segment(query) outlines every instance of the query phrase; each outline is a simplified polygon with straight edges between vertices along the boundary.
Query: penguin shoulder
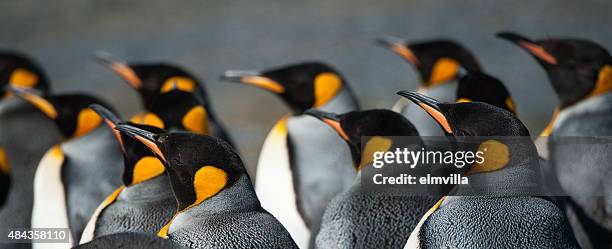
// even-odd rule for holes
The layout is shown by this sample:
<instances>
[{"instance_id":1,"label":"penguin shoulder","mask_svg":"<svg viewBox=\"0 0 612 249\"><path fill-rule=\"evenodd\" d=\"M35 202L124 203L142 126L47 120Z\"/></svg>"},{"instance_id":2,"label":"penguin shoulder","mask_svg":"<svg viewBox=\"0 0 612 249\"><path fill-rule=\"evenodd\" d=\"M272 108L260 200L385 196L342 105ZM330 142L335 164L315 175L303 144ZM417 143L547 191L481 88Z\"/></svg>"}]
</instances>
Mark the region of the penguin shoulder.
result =
<instances>
[{"instance_id":1,"label":"penguin shoulder","mask_svg":"<svg viewBox=\"0 0 612 249\"><path fill-rule=\"evenodd\" d=\"M424 224L420 235L421 245L426 248L441 248L448 247L471 248L494 248L504 244L504 247L523 246L530 248L579 248L572 234L571 229L561 210L554 203L544 199L535 197L482 197L458 197L444 204L441 208L431 215Z\"/></svg>"},{"instance_id":2,"label":"penguin shoulder","mask_svg":"<svg viewBox=\"0 0 612 249\"><path fill-rule=\"evenodd\" d=\"M592 97L568 107L562 110L555 121L553 134L557 135L574 136L605 136L612 135L612 106L612 93L608 93L600 96Z\"/></svg>"}]
</instances>

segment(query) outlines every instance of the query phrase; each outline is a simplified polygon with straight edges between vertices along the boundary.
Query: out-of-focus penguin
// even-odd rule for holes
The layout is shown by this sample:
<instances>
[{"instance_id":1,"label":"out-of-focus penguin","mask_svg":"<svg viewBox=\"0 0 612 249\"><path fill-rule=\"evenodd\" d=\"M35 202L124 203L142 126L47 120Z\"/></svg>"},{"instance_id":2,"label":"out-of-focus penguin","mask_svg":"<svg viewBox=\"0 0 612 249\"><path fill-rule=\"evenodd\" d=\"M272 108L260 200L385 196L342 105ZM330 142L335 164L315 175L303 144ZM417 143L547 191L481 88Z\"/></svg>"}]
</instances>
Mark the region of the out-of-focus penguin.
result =
<instances>
[{"instance_id":1,"label":"out-of-focus penguin","mask_svg":"<svg viewBox=\"0 0 612 249\"><path fill-rule=\"evenodd\" d=\"M308 110L306 114L313 115L337 131L341 138L345 140L350 149L353 161L353 167L358 171L358 175L350 189L340 194L332 200L326 209L320 231L316 238L316 248L401 248L421 217L437 201L433 197L429 197L427 192L422 192L418 195L401 195L386 193L377 193L367 189L375 183L363 184L362 171L366 167L371 167L374 152L395 151L396 147L417 151L424 147L415 127L402 115L389 110L379 110L355 111L340 115L313 110ZM408 136L413 137L411 141L406 142L392 139L393 136ZM428 167L421 165L416 167Z\"/></svg>"},{"instance_id":2,"label":"out-of-focus penguin","mask_svg":"<svg viewBox=\"0 0 612 249\"><path fill-rule=\"evenodd\" d=\"M163 163L169 176L171 185L178 204L177 213L160 231L158 235L190 248L298 248L285 228L270 214L261 207L249 178L238 154L229 144L220 139L187 132L155 133L124 124L116 126L120 131L135 138L151 149Z\"/></svg>"},{"instance_id":3,"label":"out-of-focus penguin","mask_svg":"<svg viewBox=\"0 0 612 249\"><path fill-rule=\"evenodd\" d=\"M120 133L115 128L117 124L122 123L120 119L107 109L97 104L90 107L100 115L114 132L122 149L124 161L124 166L122 179L123 183L119 188L105 199L92 216L81 237L80 244L86 243L94 239L105 235L126 232L140 232L152 234L157 233L176 211L176 205L168 177L161 162L146 146L129 136ZM164 132L162 130L151 126L131 124L139 128L158 133Z\"/></svg>"},{"instance_id":4,"label":"out-of-focus penguin","mask_svg":"<svg viewBox=\"0 0 612 249\"><path fill-rule=\"evenodd\" d=\"M207 119L210 126L211 135L224 139L234 146L235 145L226 129L217 117L210 104L208 95L203 85L195 76L178 66L167 63L127 63L107 53L97 53L98 60L111 69L126 81L131 86L138 91L142 99L145 110L149 111L159 95L176 89L187 92L193 93L196 97L199 105L202 105L206 112Z\"/></svg>"},{"instance_id":5,"label":"out-of-focus penguin","mask_svg":"<svg viewBox=\"0 0 612 249\"><path fill-rule=\"evenodd\" d=\"M413 65L418 72L421 80L421 83L417 91L442 101L451 102L455 101L457 85L457 80L462 72L472 73L480 71L480 66L477 60L470 51L456 41L447 39L440 39L416 42L406 41L402 39L388 36L377 40L378 44L391 50ZM436 124L416 106L401 97L392 108L393 110L401 113L411 121L417 129L421 136L444 136Z\"/></svg>"},{"instance_id":6,"label":"out-of-focus penguin","mask_svg":"<svg viewBox=\"0 0 612 249\"><path fill-rule=\"evenodd\" d=\"M476 102L470 103L441 103L436 100L414 92L402 91L397 93L407 98L424 109L440 126L447 135L458 137L485 137L477 146L477 153L482 152L482 160L473 162L468 169L467 173L472 183L477 182L481 184L469 184L476 196L446 196L439 200L423 217L409 238L404 248L514 248L518 247L537 248L579 248L569 224L560 208L548 199L530 196L540 193L540 175L537 152L529 137L529 131L512 113L485 103ZM518 141L506 138L521 136L526 138Z\"/></svg>"},{"instance_id":7,"label":"out-of-focus penguin","mask_svg":"<svg viewBox=\"0 0 612 249\"><path fill-rule=\"evenodd\" d=\"M500 80L490 75L480 72L475 72L473 73L469 73L463 76L459 79L456 94L456 102L484 102L511 112L516 114L516 106L514 101L508 90Z\"/></svg>"},{"instance_id":8,"label":"out-of-focus penguin","mask_svg":"<svg viewBox=\"0 0 612 249\"><path fill-rule=\"evenodd\" d=\"M179 130L192 132L203 135L209 135L209 129L208 110L198 101L196 96L192 93L176 89L165 93L160 94L148 112L139 113L130 120L134 123L143 124L152 126L171 131Z\"/></svg>"},{"instance_id":9,"label":"out-of-focus penguin","mask_svg":"<svg viewBox=\"0 0 612 249\"><path fill-rule=\"evenodd\" d=\"M497 35L518 45L530 53L546 71L549 79L559 99L559 105L545 135L550 135L548 145L549 159L561 187L571 198L566 200L566 210L576 233L586 236L578 237L583 248L612 248L612 185L609 180L612 175L612 165L608 157L612 144L606 136L612 136L612 57L606 49L591 41L573 38L550 38L535 41L513 33L506 32Z\"/></svg>"},{"instance_id":10,"label":"out-of-focus penguin","mask_svg":"<svg viewBox=\"0 0 612 249\"><path fill-rule=\"evenodd\" d=\"M10 98L2 101L0 105L0 123L2 127L0 131L0 142L6 145L3 150L7 161L11 168L9 174L11 179L19 179L12 181L5 204L0 211L0 234L8 234L10 230L17 228L29 228L31 224L31 216L33 197L33 181L37 166L41 158L47 150L63 139L54 121L50 119L36 108L20 98ZM23 243L6 244L0 241L0 247L8 249L19 248L31 248L31 244Z\"/></svg>"},{"instance_id":11,"label":"out-of-focus penguin","mask_svg":"<svg viewBox=\"0 0 612 249\"><path fill-rule=\"evenodd\" d=\"M0 105L13 94L9 91L5 90L7 86L18 87L30 89L35 89L43 93L47 93L49 89L49 85L45 71L32 60L26 56L17 52L7 51L0 51ZM0 208L2 207L7 196L10 185L10 163L6 151L0 140ZM0 122L0 129L10 130L13 127L6 127Z\"/></svg>"},{"instance_id":12,"label":"out-of-focus penguin","mask_svg":"<svg viewBox=\"0 0 612 249\"><path fill-rule=\"evenodd\" d=\"M33 204L31 208L31 228L71 228L71 244L79 237L87 222L99 203L118 186L122 170L120 166L122 161L120 149L115 140L114 134L109 128L102 124L103 120L92 110L87 107L92 104L101 104L107 106L103 101L87 95L74 94L39 96L29 91L15 88L15 93L36 107L49 118L54 120L62 135L64 141L52 147L47 151L38 164L34 178ZM34 248L42 247L47 248L55 247L62 248L70 247L70 244L42 244L34 243Z\"/></svg>"},{"instance_id":13,"label":"out-of-focus penguin","mask_svg":"<svg viewBox=\"0 0 612 249\"><path fill-rule=\"evenodd\" d=\"M312 108L325 111L342 113L359 109L358 104L344 77L337 71L328 65L318 62L306 62L263 71L226 71L221 79L252 85L274 93L283 99L292 111L292 115L286 115L278 121L266 138L259 157L256 179L256 190L263 207L276 217L287 229L300 248L306 248L318 232L325 207L333 197L349 187L355 176L354 170L345 166L352 162L350 155L342 139L338 137L324 124L312 117L302 113L306 110Z\"/></svg>"}]
</instances>

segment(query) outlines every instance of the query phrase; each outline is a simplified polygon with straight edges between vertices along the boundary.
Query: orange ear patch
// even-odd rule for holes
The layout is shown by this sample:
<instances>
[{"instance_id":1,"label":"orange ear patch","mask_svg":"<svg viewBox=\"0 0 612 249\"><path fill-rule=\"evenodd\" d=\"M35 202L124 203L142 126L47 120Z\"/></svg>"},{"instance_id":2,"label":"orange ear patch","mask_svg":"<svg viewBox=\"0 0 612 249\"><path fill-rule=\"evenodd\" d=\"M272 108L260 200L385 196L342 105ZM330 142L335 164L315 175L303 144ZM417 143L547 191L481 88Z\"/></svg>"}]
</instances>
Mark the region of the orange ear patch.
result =
<instances>
[{"instance_id":1,"label":"orange ear patch","mask_svg":"<svg viewBox=\"0 0 612 249\"><path fill-rule=\"evenodd\" d=\"M165 169L163 165L159 159L151 156L147 156L142 158L138 161L134 167L132 181L130 184L131 185L137 184L147 180L151 179L164 173Z\"/></svg>"},{"instance_id":2,"label":"orange ear patch","mask_svg":"<svg viewBox=\"0 0 612 249\"><path fill-rule=\"evenodd\" d=\"M598 79L594 88L590 95L591 96L596 96L605 93L610 92L612 89L612 66L610 65L604 65L600 70L598 75Z\"/></svg>"},{"instance_id":3,"label":"orange ear patch","mask_svg":"<svg viewBox=\"0 0 612 249\"><path fill-rule=\"evenodd\" d=\"M478 173L495 171L503 168L509 163L510 157L510 153L509 149L507 145L495 140L488 140L479 145L478 151L484 152L484 161L481 163L475 163L467 174L472 175Z\"/></svg>"},{"instance_id":4,"label":"orange ear patch","mask_svg":"<svg viewBox=\"0 0 612 249\"><path fill-rule=\"evenodd\" d=\"M81 136L90 132L96 128L102 123L103 119L94 111L88 108L83 109L78 113L76 130L73 136L77 137Z\"/></svg>"},{"instance_id":5,"label":"orange ear patch","mask_svg":"<svg viewBox=\"0 0 612 249\"><path fill-rule=\"evenodd\" d=\"M28 70L20 68L14 70L10 77L9 82L7 82L13 86L23 88L31 88L33 87L37 84L38 80L38 76L34 73Z\"/></svg>"},{"instance_id":6,"label":"orange ear patch","mask_svg":"<svg viewBox=\"0 0 612 249\"><path fill-rule=\"evenodd\" d=\"M140 113L131 118L130 121L137 124L141 124L153 126L162 129L164 129L165 125L163 121L160 117L153 113L147 112L143 113Z\"/></svg>"},{"instance_id":7,"label":"orange ear patch","mask_svg":"<svg viewBox=\"0 0 612 249\"><path fill-rule=\"evenodd\" d=\"M209 134L209 130L207 116L207 112L203 106L195 106L188 111L185 115L182 120L183 126L188 130L200 134L205 135Z\"/></svg>"},{"instance_id":8,"label":"orange ear patch","mask_svg":"<svg viewBox=\"0 0 612 249\"><path fill-rule=\"evenodd\" d=\"M428 86L432 86L452 80L456 78L459 71L460 65L456 60L448 58L441 58L436 61L434 65L428 82L427 83Z\"/></svg>"},{"instance_id":9,"label":"orange ear patch","mask_svg":"<svg viewBox=\"0 0 612 249\"><path fill-rule=\"evenodd\" d=\"M332 73L322 73L317 75L314 82L315 98L314 108L319 107L327 103L334 97L335 97L338 92L342 86L342 81L340 77L336 74Z\"/></svg>"},{"instance_id":10,"label":"orange ear patch","mask_svg":"<svg viewBox=\"0 0 612 249\"><path fill-rule=\"evenodd\" d=\"M178 90L186 92L194 92L196 88L196 83L194 80L187 77L181 76L174 76L176 77L171 77L165 81L160 90L161 93L165 93L175 89Z\"/></svg>"},{"instance_id":11,"label":"orange ear patch","mask_svg":"<svg viewBox=\"0 0 612 249\"><path fill-rule=\"evenodd\" d=\"M362 156L360 164L358 167L358 170L361 170L363 166L367 165L374 161L374 153L379 152L385 152L390 149L392 145L392 141L391 139L379 136L374 136L369 139L364 146L362 153Z\"/></svg>"}]
</instances>

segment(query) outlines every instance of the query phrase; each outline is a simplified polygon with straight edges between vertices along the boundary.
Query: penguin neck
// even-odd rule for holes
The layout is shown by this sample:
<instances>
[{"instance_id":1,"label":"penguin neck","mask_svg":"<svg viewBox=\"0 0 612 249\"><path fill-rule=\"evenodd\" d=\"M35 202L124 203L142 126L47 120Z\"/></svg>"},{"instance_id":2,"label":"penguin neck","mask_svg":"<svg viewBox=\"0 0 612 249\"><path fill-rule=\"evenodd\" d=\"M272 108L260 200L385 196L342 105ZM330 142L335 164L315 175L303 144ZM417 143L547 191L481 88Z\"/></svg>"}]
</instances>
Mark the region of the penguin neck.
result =
<instances>
[{"instance_id":1,"label":"penguin neck","mask_svg":"<svg viewBox=\"0 0 612 249\"><path fill-rule=\"evenodd\" d=\"M141 200L145 201L148 200L171 199L173 198L173 194L170 185L169 177L165 174L162 174L151 179L144 181L140 183L125 187L119 196L117 200L124 200L137 201Z\"/></svg>"},{"instance_id":2,"label":"penguin neck","mask_svg":"<svg viewBox=\"0 0 612 249\"><path fill-rule=\"evenodd\" d=\"M209 214L233 212L249 211L261 209L259 201L255 193L255 191L249 178L246 174L243 174L230 186L222 190L211 198L205 200L201 203L184 211L183 214L186 214L197 217L204 217Z\"/></svg>"},{"instance_id":3,"label":"penguin neck","mask_svg":"<svg viewBox=\"0 0 612 249\"><path fill-rule=\"evenodd\" d=\"M343 113L359 109L359 105L355 96L349 88L345 86L346 87L342 87L334 97L324 104L318 107L312 107L314 108L326 112ZM294 113L293 117L298 116L303 116L303 113Z\"/></svg>"}]
</instances>

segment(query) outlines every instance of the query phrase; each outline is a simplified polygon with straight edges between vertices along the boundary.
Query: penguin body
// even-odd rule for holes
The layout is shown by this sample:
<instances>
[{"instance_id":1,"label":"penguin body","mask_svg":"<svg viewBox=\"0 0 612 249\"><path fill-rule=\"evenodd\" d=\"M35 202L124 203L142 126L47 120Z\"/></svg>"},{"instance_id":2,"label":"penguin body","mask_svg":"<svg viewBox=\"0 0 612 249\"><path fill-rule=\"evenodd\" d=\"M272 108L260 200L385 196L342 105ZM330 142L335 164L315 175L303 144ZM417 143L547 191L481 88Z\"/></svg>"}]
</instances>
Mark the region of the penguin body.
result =
<instances>
[{"instance_id":1,"label":"penguin body","mask_svg":"<svg viewBox=\"0 0 612 249\"><path fill-rule=\"evenodd\" d=\"M47 151L38 164L33 182L33 204L30 208L31 212L31 228L64 228L69 227L71 231L69 244L62 244L58 243L53 245L33 244L34 248L43 247L48 248L53 247L62 248L69 247L80 234L90 216L99 202L112 191L114 184L112 179L119 177L121 169L117 167L122 158L116 156L119 150L112 132L106 127L99 127L103 120L86 107L90 104L103 102L93 97L79 94L51 95L39 96L28 90L13 88L15 94L37 108L42 113L55 123L55 129L59 130L64 141L53 146ZM96 152L103 155L98 158Z\"/></svg>"},{"instance_id":2,"label":"penguin body","mask_svg":"<svg viewBox=\"0 0 612 249\"><path fill-rule=\"evenodd\" d=\"M353 170L344 166L352 161L341 139L334 135L332 131L322 123L311 117L302 114L305 110L313 107L319 109L329 111L345 112L358 109L357 101L344 78L333 68L318 62L308 62L260 72L248 71L227 71L224 77L225 80L254 85L277 94L288 104L293 113L282 118L268 135L263 145L258 162L255 188L263 207L273 215L286 227L293 238L301 248L307 248L318 231L324 210L333 197L350 186L355 174Z\"/></svg>"},{"instance_id":3,"label":"penguin body","mask_svg":"<svg viewBox=\"0 0 612 249\"><path fill-rule=\"evenodd\" d=\"M391 37L377 39L377 44L389 49L400 56L416 68L421 80L421 86L416 90L420 93L447 102L454 102L456 98L457 80L462 70L470 73L480 71L480 65L470 51L456 41L445 39L439 39L416 42L408 42L398 38ZM417 129L421 136L442 136L444 135L434 121L421 111L419 107L404 99L402 97L393 105L392 110L401 113L411 121Z\"/></svg>"},{"instance_id":4,"label":"penguin body","mask_svg":"<svg viewBox=\"0 0 612 249\"><path fill-rule=\"evenodd\" d=\"M175 199L171 190L168 177L162 164L148 148L135 139L121 133L115 129L117 125L123 122L109 110L99 105L94 105L89 107L100 115L114 132L118 143L121 147L123 156L123 173L122 178L123 184L119 187L100 204L89 221L80 240L80 244L86 243L96 238L110 234L130 232L157 233L176 211ZM152 126L131 124L137 127L151 131L162 132L163 130Z\"/></svg>"},{"instance_id":5,"label":"penguin body","mask_svg":"<svg viewBox=\"0 0 612 249\"><path fill-rule=\"evenodd\" d=\"M391 192L377 191L372 190L370 184L362 184L362 171L371 170L369 155L365 151L394 151L394 148L407 148L414 150L418 150L423 147L422 140L411 140L414 144L401 145L387 137L402 136L418 137L418 133L413 125L400 114L387 110L354 111L339 115L313 110L306 113L316 117L336 130L337 134L344 138L351 151L353 162L345 166L358 171L357 177L349 189L335 197L327 207L319 233L316 238L316 248L399 248L403 246L406 238L418 223L421 217L435 202L434 197L415 195L398 195ZM362 141L363 137L367 137L368 141Z\"/></svg>"},{"instance_id":6,"label":"penguin body","mask_svg":"<svg viewBox=\"0 0 612 249\"><path fill-rule=\"evenodd\" d=\"M585 248L612 248L612 217L609 213L612 201L612 189L607 178L611 173L610 162L606 157L610 148L606 136L612 135L610 110L612 83L612 57L605 47L591 41L577 38L552 38L533 40L511 32L504 32L497 35L514 43L528 52L545 70L558 99L558 106L548 127L542 134L546 142L551 174L555 176L560 186L570 197L564 199L563 205L581 244Z\"/></svg>"},{"instance_id":7,"label":"penguin body","mask_svg":"<svg viewBox=\"0 0 612 249\"><path fill-rule=\"evenodd\" d=\"M568 221L562 214L561 209L553 202L547 199L536 197L541 193L539 160L535 146L530 140L527 128L510 112L485 103L466 103L446 104L414 92L400 91L399 94L418 104L437 121L446 134L456 136L493 137L478 143L479 152L490 147L491 155L484 151L482 163L472 163L466 174L472 182L483 184L471 184L467 187L459 185L450 193L465 193L479 196L446 196L441 199L421 218L421 222L411 234L404 248L459 248L466 247L475 248L506 247L510 248L525 246L532 248L544 247L563 248L579 248ZM527 137L523 142L508 142L500 138L517 136Z\"/></svg>"},{"instance_id":8,"label":"penguin body","mask_svg":"<svg viewBox=\"0 0 612 249\"><path fill-rule=\"evenodd\" d=\"M31 228L31 220L34 190L33 185L36 169L40 160L48 149L61 140L61 134L57 128L55 123L33 106L18 98L12 98L4 101L0 106L0 122L4 128L0 130L0 143L8 145L4 147L11 168L10 175L11 179L19 179L19 181L12 181L5 204L0 211L0 232L7 234L13 228ZM31 248L30 244L0 244L1 248Z\"/></svg>"},{"instance_id":9,"label":"penguin body","mask_svg":"<svg viewBox=\"0 0 612 249\"><path fill-rule=\"evenodd\" d=\"M100 62L115 72L140 93L145 111L149 111L159 95L175 88L182 91L193 93L196 97L199 103L201 103L207 111L207 116L211 131L211 135L224 139L234 146L236 145L230 136L227 130L221 122L212 108L208 94L201 81L189 72L176 65L162 62L158 63L127 63L107 53L101 53L97 55Z\"/></svg>"},{"instance_id":10,"label":"penguin body","mask_svg":"<svg viewBox=\"0 0 612 249\"><path fill-rule=\"evenodd\" d=\"M12 51L0 51L0 106L13 95L5 89L9 86L35 89L44 93L48 92L50 87L45 73L39 65L25 55ZM0 208L2 207L7 197L11 183L10 174L10 165L8 157L5 150L0 143ZM12 127L6 127L0 124L0 129L9 129Z\"/></svg>"},{"instance_id":11,"label":"penguin body","mask_svg":"<svg viewBox=\"0 0 612 249\"><path fill-rule=\"evenodd\" d=\"M162 133L153 133L127 125L118 125L119 130L141 141L155 153L165 165L178 205L178 212L160 231L158 235L190 248L297 248L287 231L275 218L261 207L249 178L239 157L233 148L221 139L184 132Z\"/></svg>"}]
</instances>

